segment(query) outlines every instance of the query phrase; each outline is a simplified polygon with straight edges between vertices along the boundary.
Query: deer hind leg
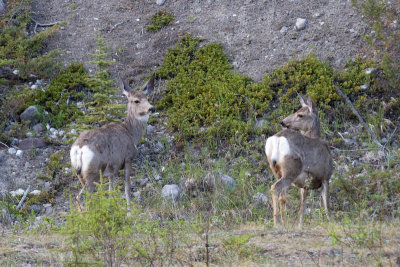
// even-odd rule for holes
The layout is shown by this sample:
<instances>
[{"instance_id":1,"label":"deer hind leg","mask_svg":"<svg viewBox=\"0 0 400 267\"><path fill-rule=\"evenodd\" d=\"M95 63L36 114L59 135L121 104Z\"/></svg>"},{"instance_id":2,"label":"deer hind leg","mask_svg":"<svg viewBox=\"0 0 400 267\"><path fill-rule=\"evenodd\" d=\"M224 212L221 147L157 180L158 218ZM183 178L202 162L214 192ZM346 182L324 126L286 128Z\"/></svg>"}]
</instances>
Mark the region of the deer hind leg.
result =
<instances>
[{"instance_id":1,"label":"deer hind leg","mask_svg":"<svg viewBox=\"0 0 400 267\"><path fill-rule=\"evenodd\" d=\"M84 183L82 188L79 192L76 197L76 207L79 212L82 212L82 207L80 203L80 199L83 192L86 186Z\"/></svg>"},{"instance_id":2,"label":"deer hind leg","mask_svg":"<svg viewBox=\"0 0 400 267\"><path fill-rule=\"evenodd\" d=\"M125 195L127 203L127 206L129 210L130 204L130 176L132 168L132 162L129 158L128 160L125 160L124 173L125 171Z\"/></svg>"},{"instance_id":3,"label":"deer hind leg","mask_svg":"<svg viewBox=\"0 0 400 267\"><path fill-rule=\"evenodd\" d=\"M322 183L321 198L322 196L322 203L326 213L326 215L329 221L329 207L328 203L329 191L329 182L328 180L324 180Z\"/></svg>"},{"instance_id":4,"label":"deer hind leg","mask_svg":"<svg viewBox=\"0 0 400 267\"><path fill-rule=\"evenodd\" d=\"M284 190L280 193L279 197L280 211L281 221L283 225L285 223L285 219L286 203L286 198L287 194L286 190Z\"/></svg>"},{"instance_id":5,"label":"deer hind leg","mask_svg":"<svg viewBox=\"0 0 400 267\"><path fill-rule=\"evenodd\" d=\"M285 207L285 200L286 200L285 196L286 190L290 187L291 183L291 179L289 179L285 177L279 179L276 183L271 186L272 197L273 203L273 214L274 226L275 226L279 225L277 217L279 209L278 206L278 202L280 203L281 211L280 209L282 224L283 222L283 211Z\"/></svg>"}]
</instances>

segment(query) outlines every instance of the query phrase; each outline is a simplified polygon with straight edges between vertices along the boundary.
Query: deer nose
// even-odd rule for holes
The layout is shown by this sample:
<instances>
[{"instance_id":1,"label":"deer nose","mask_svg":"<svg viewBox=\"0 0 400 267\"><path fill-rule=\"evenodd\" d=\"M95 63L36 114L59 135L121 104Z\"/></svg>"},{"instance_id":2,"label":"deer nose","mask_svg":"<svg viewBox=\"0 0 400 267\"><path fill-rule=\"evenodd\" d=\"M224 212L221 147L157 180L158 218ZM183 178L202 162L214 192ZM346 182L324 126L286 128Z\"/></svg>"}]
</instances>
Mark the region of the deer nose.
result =
<instances>
[{"instance_id":1,"label":"deer nose","mask_svg":"<svg viewBox=\"0 0 400 267\"><path fill-rule=\"evenodd\" d=\"M286 127L286 123L285 125L284 121L280 121L282 122L280 124L284 127Z\"/></svg>"},{"instance_id":2,"label":"deer nose","mask_svg":"<svg viewBox=\"0 0 400 267\"><path fill-rule=\"evenodd\" d=\"M148 110L153 113L154 111L155 113L155 107L152 107Z\"/></svg>"}]
</instances>

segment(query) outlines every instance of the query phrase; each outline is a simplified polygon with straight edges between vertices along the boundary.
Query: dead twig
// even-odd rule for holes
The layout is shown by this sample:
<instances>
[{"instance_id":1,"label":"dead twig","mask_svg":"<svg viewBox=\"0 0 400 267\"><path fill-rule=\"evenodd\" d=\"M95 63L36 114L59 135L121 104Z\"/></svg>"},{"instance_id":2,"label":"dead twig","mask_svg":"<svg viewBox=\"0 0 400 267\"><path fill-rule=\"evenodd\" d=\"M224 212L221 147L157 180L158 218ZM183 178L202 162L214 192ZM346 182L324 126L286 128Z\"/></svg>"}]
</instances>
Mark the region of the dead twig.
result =
<instances>
[{"instance_id":1,"label":"dead twig","mask_svg":"<svg viewBox=\"0 0 400 267\"><path fill-rule=\"evenodd\" d=\"M127 21L123 21L114 25L108 32L111 33L114 29L128 21L127 19Z\"/></svg>"},{"instance_id":2,"label":"dead twig","mask_svg":"<svg viewBox=\"0 0 400 267\"><path fill-rule=\"evenodd\" d=\"M20 209L24 201L27 196L28 193L30 189L30 185L29 185L20 201L17 207L16 208L17 210Z\"/></svg>"},{"instance_id":3,"label":"dead twig","mask_svg":"<svg viewBox=\"0 0 400 267\"><path fill-rule=\"evenodd\" d=\"M46 23L41 23L37 21L31 17L29 18L35 23L34 30L35 35L38 32L36 31L38 26L43 27L49 27L53 26L57 24L59 24L62 22Z\"/></svg>"},{"instance_id":4,"label":"dead twig","mask_svg":"<svg viewBox=\"0 0 400 267\"><path fill-rule=\"evenodd\" d=\"M0 144L6 147L6 148L10 148L8 145L0 141Z\"/></svg>"},{"instance_id":5,"label":"dead twig","mask_svg":"<svg viewBox=\"0 0 400 267\"><path fill-rule=\"evenodd\" d=\"M375 135L368 126L357 110L356 110L351 101L340 89L335 83L334 86L337 92L345 99L347 103L350 107L353 112L358 118L359 120L362 124L367 130L375 143L377 144L380 149L385 149L385 148L378 140Z\"/></svg>"}]
</instances>

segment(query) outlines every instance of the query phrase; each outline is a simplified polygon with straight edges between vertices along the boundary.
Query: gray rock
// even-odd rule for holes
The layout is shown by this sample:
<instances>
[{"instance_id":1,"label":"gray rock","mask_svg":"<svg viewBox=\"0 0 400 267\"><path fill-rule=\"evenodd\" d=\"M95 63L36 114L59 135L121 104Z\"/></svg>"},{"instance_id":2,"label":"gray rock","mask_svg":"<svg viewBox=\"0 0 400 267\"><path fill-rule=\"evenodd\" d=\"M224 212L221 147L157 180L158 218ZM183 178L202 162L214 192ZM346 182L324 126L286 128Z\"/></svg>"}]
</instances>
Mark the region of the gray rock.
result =
<instances>
[{"instance_id":1,"label":"gray rock","mask_svg":"<svg viewBox=\"0 0 400 267\"><path fill-rule=\"evenodd\" d=\"M45 215L47 216L52 214L53 212L53 208L51 204L49 203L45 204L43 204L43 206L45 210Z\"/></svg>"},{"instance_id":2,"label":"gray rock","mask_svg":"<svg viewBox=\"0 0 400 267\"><path fill-rule=\"evenodd\" d=\"M39 133L43 132L43 127L41 123L39 123L33 126L33 130L38 133Z\"/></svg>"},{"instance_id":3,"label":"gray rock","mask_svg":"<svg viewBox=\"0 0 400 267\"><path fill-rule=\"evenodd\" d=\"M12 147L8 149L8 153L12 155L16 154L17 150L14 148Z\"/></svg>"},{"instance_id":4,"label":"gray rock","mask_svg":"<svg viewBox=\"0 0 400 267\"><path fill-rule=\"evenodd\" d=\"M219 173L219 176L220 180L226 189L231 189L235 187L236 185L236 181L228 175L221 173Z\"/></svg>"},{"instance_id":5,"label":"gray rock","mask_svg":"<svg viewBox=\"0 0 400 267\"><path fill-rule=\"evenodd\" d=\"M27 161L24 166L26 167L24 168L28 168L32 165Z\"/></svg>"},{"instance_id":6,"label":"gray rock","mask_svg":"<svg viewBox=\"0 0 400 267\"><path fill-rule=\"evenodd\" d=\"M377 69L375 68L370 68L366 70L365 71L365 72L367 75L376 73Z\"/></svg>"},{"instance_id":7,"label":"gray rock","mask_svg":"<svg viewBox=\"0 0 400 267\"><path fill-rule=\"evenodd\" d=\"M24 139L19 142L19 148L23 150L27 150L31 148L31 147L38 148L42 148L46 146L46 142L41 138L26 138L28 139Z\"/></svg>"},{"instance_id":8,"label":"gray rock","mask_svg":"<svg viewBox=\"0 0 400 267\"><path fill-rule=\"evenodd\" d=\"M268 201L268 200L267 196L259 192L254 195L253 194L253 199L256 205L259 206L265 205Z\"/></svg>"},{"instance_id":9,"label":"gray rock","mask_svg":"<svg viewBox=\"0 0 400 267\"><path fill-rule=\"evenodd\" d=\"M181 193L181 190L178 185L174 184L169 184L167 185L166 185L162 188L161 195L163 198L168 199L173 201L177 201L178 200Z\"/></svg>"},{"instance_id":10,"label":"gray rock","mask_svg":"<svg viewBox=\"0 0 400 267\"><path fill-rule=\"evenodd\" d=\"M296 30L301 30L305 29L305 28L307 24L307 20L302 18L297 18L296 23L296 27L295 25Z\"/></svg>"},{"instance_id":11,"label":"gray rock","mask_svg":"<svg viewBox=\"0 0 400 267\"><path fill-rule=\"evenodd\" d=\"M51 186L51 183L49 182L45 182L44 185L43 189L46 190L50 190Z\"/></svg>"},{"instance_id":12,"label":"gray rock","mask_svg":"<svg viewBox=\"0 0 400 267\"><path fill-rule=\"evenodd\" d=\"M361 85L360 89L361 87L361 90L367 90L368 89L368 85L366 84L362 84L364 85Z\"/></svg>"},{"instance_id":13,"label":"gray rock","mask_svg":"<svg viewBox=\"0 0 400 267\"><path fill-rule=\"evenodd\" d=\"M36 107L34 106L29 106L20 116L21 120L28 121L32 122L31 123L31 125L33 125L39 122L39 121L38 117L39 113Z\"/></svg>"},{"instance_id":14,"label":"gray rock","mask_svg":"<svg viewBox=\"0 0 400 267\"><path fill-rule=\"evenodd\" d=\"M23 156L24 152L23 150L17 150L16 155L19 159L20 158Z\"/></svg>"},{"instance_id":15,"label":"gray rock","mask_svg":"<svg viewBox=\"0 0 400 267\"><path fill-rule=\"evenodd\" d=\"M14 75L19 75L19 73L20 73L18 69L15 69L13 72Z\"/></svg>"},{"instance_id":16,"label":"gray rock","mask_svg":"<svg viewBox=\"0 0 400 267\"><path fill-rule=\"evenodd\" d=\"M288 27L284 26L283 26L280 31L281 34L286 34L288 31L289 30Z\"/></svg>"},{"instance_id":17,"label":"gray rock","mask_svg":"<svg viewBox=\"0 0 400 267\"><path fill-rule=\"evenodd\" d=\"M165 0L156 0L156 4L162 6L165 2Z\"/></svg>"},{"instance_id":18,"label":"gray rock","mask_svg":"<svg viewBox=\"0 0 400 267\"><path fill-rule=\"evenodd\" d=\"M39 215L42 209L42 208L41 206L37 204L34 204L30 206L30 209L36 214L34 215Z\"/></svg>"}]
</instances>

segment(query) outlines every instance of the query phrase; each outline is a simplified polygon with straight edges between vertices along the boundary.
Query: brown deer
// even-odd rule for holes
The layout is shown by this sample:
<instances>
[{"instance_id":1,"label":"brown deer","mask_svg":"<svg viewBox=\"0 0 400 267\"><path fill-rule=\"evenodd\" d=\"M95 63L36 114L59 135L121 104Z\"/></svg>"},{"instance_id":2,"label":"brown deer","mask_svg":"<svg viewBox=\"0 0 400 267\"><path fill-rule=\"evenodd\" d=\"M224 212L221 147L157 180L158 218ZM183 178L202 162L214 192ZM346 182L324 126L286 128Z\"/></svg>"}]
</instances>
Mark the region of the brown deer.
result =
<instances>
[{"instance_id":1,"label":"brown deer","mask_svg":"<svg viewBox=\"0 0 400 267\"><path fill-rule=\"evenodd\" d=\"M138 152L137 145L141 138L146 128L149 115L154 111L154 107L149 103L146 94L150 92L154 86L154 74L147 83L142 87L140 91L132 89L125 80L121 80L121 88L124 95L128 98L127 111L127 116L124 122L120 123L111 123L98 128L82 132L71 148L70 154L72 166L76 171L82 187L76 198L77 208L81 211L80 198L83 191L87 186L89 192L94 192L95 188L94 182L98 182L100 177L100 170L103 176L108 177L110 190L112 187L112 178L117 175L119 170L124 168L125 173L125 194L128 208L130 204L130 177L132 166L132 160Z\"/></svg>"},{"instance_id":2,"label":"brown deer","mask_svg":"<svg viewBox=\"0 0 400 267\"><path fill-rule=\"evenodd\" d=\"M320 139L320 125L317 110L309 95L307 98L299 95L299 99L302 107L298 111L284 119L281 124L287 128L268 138L265 146L265 150L269 164L274 176L279 180L271 186L272 199L273 201L273 210L274 226L278 225L277 215L278 211L278 199L280 203L281 222L284 222L283 214L286 207L286 193L290 186L292 184L300 188L301 193L300 206L300 219L299 226L301 227L303 223L304 211L305 205L304 204L309 189L317 189L322 186L321 194L322 198L322 203L329 219L328 208L329 182L333 169L333 163L328 144ZM312 177L311 183L307 184L305 179Z\"/></svg>"}]
</instances>

